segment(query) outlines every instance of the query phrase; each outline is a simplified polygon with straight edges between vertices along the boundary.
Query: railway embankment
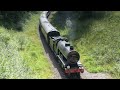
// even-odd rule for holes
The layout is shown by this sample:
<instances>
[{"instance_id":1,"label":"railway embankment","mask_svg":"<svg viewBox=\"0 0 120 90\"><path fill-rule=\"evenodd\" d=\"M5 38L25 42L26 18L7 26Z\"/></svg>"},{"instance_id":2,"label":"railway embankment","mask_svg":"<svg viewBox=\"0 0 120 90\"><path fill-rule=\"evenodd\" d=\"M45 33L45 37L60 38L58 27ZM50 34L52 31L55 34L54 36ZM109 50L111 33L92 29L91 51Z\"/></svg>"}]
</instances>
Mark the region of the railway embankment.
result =
<instances>
[{"instance_id":1,"label":"railway embankment","mask_svg":"<svg viewBox=\"0 0 120 90\"><path fill-rule=\"evenodd\" d=\"M92 76L98 77L96 76L98 73L102 73L105 74L109 76L110 75L109 79L112 75L112 78L120 78L120 36L120 12L118 11L105 11L101 12L97 11L90 12L78 11L61 11L53 13L50 19L51 24L57 28L57 30L59 30L62 36L67 37L75 47L76 50L79 51L79 52L81 56L81 61L87 71L92 74L92 73L97 74ZM106 77L103 75L99 75L104 77Z\"/></svg>"}]
</instances>

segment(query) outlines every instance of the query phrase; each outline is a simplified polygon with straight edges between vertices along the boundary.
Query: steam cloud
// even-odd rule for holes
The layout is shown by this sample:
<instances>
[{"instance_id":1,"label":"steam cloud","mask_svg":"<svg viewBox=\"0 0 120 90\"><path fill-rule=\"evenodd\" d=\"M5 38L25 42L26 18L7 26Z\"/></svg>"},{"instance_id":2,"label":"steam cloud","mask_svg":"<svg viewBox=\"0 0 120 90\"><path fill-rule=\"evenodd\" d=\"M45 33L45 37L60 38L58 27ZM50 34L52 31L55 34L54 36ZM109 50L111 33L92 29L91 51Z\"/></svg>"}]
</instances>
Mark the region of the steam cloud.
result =
<instances>
[{"instance_id":1,"label":"steam cloud","mask_svg":"<svg viewBox=\"0 0 120 90\"><path fill-rule=\"evenodd\" d=\"M68 31L68 36L70 40L74 40L76 36L75 29L76 31L76 23L73 19L72 21L70 17L69 16L66 20L66 27Z\"/></svg>"}]
</instances>

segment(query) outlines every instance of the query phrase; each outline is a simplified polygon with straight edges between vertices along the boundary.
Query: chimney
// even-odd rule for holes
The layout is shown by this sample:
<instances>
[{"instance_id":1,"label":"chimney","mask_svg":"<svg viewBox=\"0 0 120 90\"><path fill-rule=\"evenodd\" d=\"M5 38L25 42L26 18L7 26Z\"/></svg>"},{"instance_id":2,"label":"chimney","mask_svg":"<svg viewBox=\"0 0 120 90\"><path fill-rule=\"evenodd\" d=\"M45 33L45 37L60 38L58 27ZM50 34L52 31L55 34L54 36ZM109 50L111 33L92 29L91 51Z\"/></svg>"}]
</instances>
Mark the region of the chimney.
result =
<instances>
[{"instance_id":1,"label":"chimney","mask_svg":"<svg viewBox=\"0 0 120 90\"><path fill-rule=\"evenodd\" d=\"M72 46L70 46L70 50L73 50L75 48Z\"/></svg>"}]
</instances>

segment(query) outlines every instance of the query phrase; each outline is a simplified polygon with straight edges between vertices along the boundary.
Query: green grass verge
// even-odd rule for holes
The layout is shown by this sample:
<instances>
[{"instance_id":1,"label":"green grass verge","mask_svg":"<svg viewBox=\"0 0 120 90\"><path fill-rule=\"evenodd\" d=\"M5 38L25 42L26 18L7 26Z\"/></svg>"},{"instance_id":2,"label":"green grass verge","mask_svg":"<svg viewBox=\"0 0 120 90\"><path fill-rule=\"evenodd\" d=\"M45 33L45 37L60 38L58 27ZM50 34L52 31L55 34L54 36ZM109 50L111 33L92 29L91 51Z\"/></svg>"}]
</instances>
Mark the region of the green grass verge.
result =
<instances>
[{"instance_id":1,"label":"green grass verge","mask_svg":"<svg viewBox=\"0 0 120 90\"><path fill-rule=\"evenodd\" d=\"M48 61L45 55L44 54L44 50L41 43L39 39L38 32L38 25L40 13L35 13L37 14L31 13L30 18L26 20L25 24L23 26L23 31L19 32L15 30L9 30L2 26L0 26L0 78L13 79L35 79L36 78L40 79L44 79L51 78L53 74L51 69L51 65Z\"/></svg>"}]
</instances>

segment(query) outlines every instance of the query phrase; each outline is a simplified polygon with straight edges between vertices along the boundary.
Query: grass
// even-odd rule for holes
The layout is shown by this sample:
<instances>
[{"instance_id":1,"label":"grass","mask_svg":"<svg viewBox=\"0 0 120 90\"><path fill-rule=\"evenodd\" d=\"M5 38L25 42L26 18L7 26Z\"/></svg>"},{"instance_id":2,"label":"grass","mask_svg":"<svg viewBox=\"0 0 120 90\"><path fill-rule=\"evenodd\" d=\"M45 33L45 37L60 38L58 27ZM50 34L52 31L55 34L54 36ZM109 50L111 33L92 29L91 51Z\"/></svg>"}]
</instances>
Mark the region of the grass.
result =
<instances>
[{"instance_id":1,"label":"grass","mask_svg":"<svg viewBox=\"0 0 120 90\"><path fill-rule=\"evenodd\" d=\"M99 72L103 72L111 74L114 78L120 78L120 28L120 12L118 11L106 11L102 12L94 12L90 15L92 16L86 16L82 13L74 12L72 12L71 17L69 14L69 16L64 18L58 13L55 14L51 20L51 22L60 32L63 36L67 37L74 46L76 50L80 53L81 57L81 61L86 69L90 72L94 72L95 73ZM61 22L63 22L62 19L65 22L68 22L68 17L70 18L69 21L69 25L71 22L71 26L70 26L65 23L63 23L65 25L61 26L63 25L60 26L60 22L57 23L56 19L60 18ZM101 13L101 16L98 15ZM76 18L75 16L76 14Z\"/></svg>"},{"instance_id":2,"label":"grass","mask_svg":"<svg viewBox=\"0 0 120 90\"><path fill-rule=\"evenodd\" d=\"M21 31L13 30L12 28L8 30L8 29L2 26L0 26L0 78L11 79L44 79L51 78L53 74L51 69L51 65L48 61L45 55L44 54L44 50L41 43L39 39L38 32L38 25L40 13L39 12L37 13L30 13L30 18L26 20L26 21L22 28L24 29Z\"/></svg>"}]
</instances>

